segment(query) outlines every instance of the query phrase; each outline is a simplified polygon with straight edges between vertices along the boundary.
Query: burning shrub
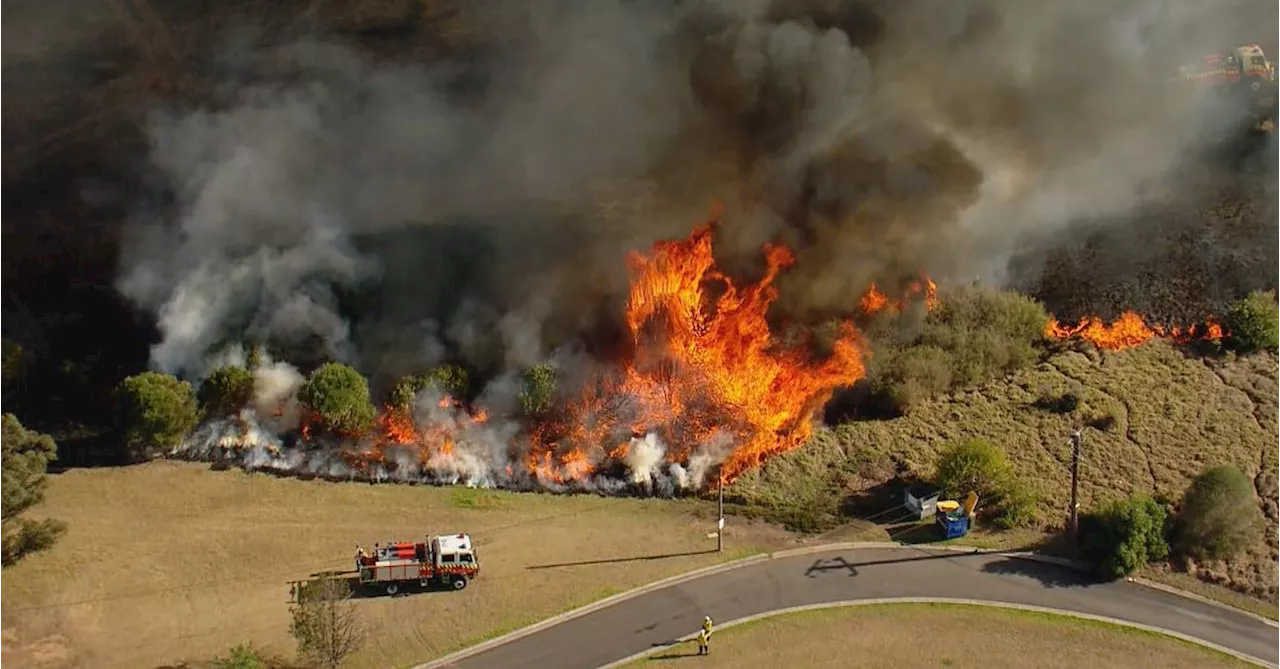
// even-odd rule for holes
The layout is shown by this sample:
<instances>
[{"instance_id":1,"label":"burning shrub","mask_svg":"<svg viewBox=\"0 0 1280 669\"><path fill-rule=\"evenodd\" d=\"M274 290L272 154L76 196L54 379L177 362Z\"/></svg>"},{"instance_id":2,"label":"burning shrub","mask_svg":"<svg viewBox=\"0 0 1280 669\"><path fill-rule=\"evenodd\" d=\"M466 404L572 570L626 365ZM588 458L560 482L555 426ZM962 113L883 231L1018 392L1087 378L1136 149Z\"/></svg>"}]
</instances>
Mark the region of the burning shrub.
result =
<instances>
[{"instance_id":1,"label":"burning shrub","mask_svg":"<svg viewBox=\"0 0 1280 669\"><path fill-rule=\"evenodd\" d=\"M1170 553L1166 538L1167 509L1149 496L1135 495L1126 499L1113 501L1093 512L1083 515L1080 519L1081 551L1086 560L1092 563L1099 575L1114 578L1123 577L1149 563L1166 559Z\"/></svg>"},{"instance_id":2,"label":"burning shrub","mask_svg":"<svg viewBox=\"0 0 1280 669\"><path fill-rule=\"evenodd\" d=\"M237 366L226 366L214 370L200 385L197 395L201 408L209 417L224 417L235 413L249 405L253 398L254 390L253 374L245 367Z\"/></svg>"},{"instance_id":3,"label":"burning shrub","mask_svg":"<svg viewBox=\"0 0 1280 669\"><path fill-rule=\"evenodd\" d=\"M1280 345L1280 309L1274 292L1263 292L1257 291L1234 303L1224 318L1224 324L1229 332L1226 344L1238 352L1251 352L1265 350L1275 351Z\"/></svg>"},{"instance_id":4,"label":"burning shrub","mask_svg":"<svg viewBox=\"0 0 1280 669\"><path fill-rule=\"evenodd\" d=\"M345 364L330 362L315 370L298 391L298 398L303 405L323 422L328 429L347 434L358 434L367 430L373 425L376 411L371 401L367 380L356 370Z\"/></svg>"},{"instance_id":5,"label":"burning shrub","mask_svg":"<svg viewBox=\"0 0 1280 669\"><path fill-rule=\"evenodd\" d=\"M1233 466L1221 466L1205 470L1192 483L1185 494L1177 521L1175 545L1181 554L1201 559L1228 559L1237 555L1256 540L1260 527L1260 517L1257 496L1253 484L1243 472Z\"/></svg>"},{"instance_id":6,"label":"burning shrub","mask_svg":"<svg viewBox=\"0 0 1280 669\"><path fill-rule=\"evenodd\" d=\"M406 411L410 410L417 395L428 388L433 388L455 399L462 399L466 394L468 387L468 375L466 369L457 365L442 365L425 374L405 377L391 391L389 402L392 407Z\"/></svg>"},{"instance_id":7,"label":"burning shrub","mask_svg":"<svg viewBox=\"0 0 1280 669\"><path fill-rule=\"evenodd\" d=\"M147 372L124 379L117 393L117 422L123 434L124 455L130 462L149 459L179 444L187 433L195 427L201 416L191 385L170 375L156 372Z\"/></svg>"},{"instance_id":8,"label":"burning shrub","mask_svg":"<svg viewBox=\"0 0 1280 669\"><path fill-rule=\"evenodd\" d=\"M3 450L2 516L4 525L3 542L3 565L13 564L24 555L51 546L66 528L61 522L50 519L34 521L19 517L23 512L42 501L47 480L46 473L47 464L56 456L56 445L50 436L24 428L13 414L4 414L0 446Z\"/></svg>"}]
</instances>

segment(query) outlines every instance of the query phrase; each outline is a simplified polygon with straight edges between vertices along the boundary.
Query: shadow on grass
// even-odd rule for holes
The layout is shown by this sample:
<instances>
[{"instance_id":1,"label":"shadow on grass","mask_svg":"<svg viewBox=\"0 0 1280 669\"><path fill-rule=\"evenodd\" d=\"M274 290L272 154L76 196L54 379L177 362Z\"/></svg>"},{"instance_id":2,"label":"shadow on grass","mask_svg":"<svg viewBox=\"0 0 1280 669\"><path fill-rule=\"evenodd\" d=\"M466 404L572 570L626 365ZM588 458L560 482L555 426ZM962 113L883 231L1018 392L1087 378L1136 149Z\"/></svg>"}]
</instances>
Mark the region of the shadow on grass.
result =
<instances>
[{"instance_id":1,"label":"shadow on grass","mask_svg":"<svg viewBox=\"0 0 1280 669\"><path fill-rule=\"evenodd\" d=\"M656 555L638 556L570 562L528 566L526 570L536 570L567 567L595 565L657 560L704 555L718 552L713 549L706 550Z\"/></svg>"}]
</instances>

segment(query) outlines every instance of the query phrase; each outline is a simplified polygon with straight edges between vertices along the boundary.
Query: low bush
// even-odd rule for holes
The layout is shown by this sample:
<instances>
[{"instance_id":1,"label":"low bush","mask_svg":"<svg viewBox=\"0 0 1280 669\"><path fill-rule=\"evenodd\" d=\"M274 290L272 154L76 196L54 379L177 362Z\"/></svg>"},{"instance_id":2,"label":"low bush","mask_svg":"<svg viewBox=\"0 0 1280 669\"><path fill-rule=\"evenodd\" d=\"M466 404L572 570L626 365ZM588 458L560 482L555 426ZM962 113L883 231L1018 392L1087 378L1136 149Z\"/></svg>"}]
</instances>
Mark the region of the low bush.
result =
<instances>
[{"instance_id":1,"label":"low bush","mask_svg":"<svg viewBox=\"0 0 1280 669\"><path fill-rule=\"evenodd\" d=\"M938 394L983 383L1023 368L1039 359L1038 344L1049 316L1041 304L1020 294L983 287L971 287L956 290L944 296L938 307L928 314L916 337L903 342L897 335L869 334L874 344L868 379L878 394L900 413L907 413L921 401Z\"/></svg>"},{"instance_id":2,"label":"low bush","mask_svg":"<svg viewBox=\"0 0 1280 669\"><path fill-rule=\"evenodd\" d=\"M1092 512L1081 516L1079 532L1081 555L1093 565L1099 575L1110 578L1119 578L1132 573L1146 564L1167 559L1170 550L1166 538L1168 517L1167 509L1149 496L1135 495L1126 499L1113 501Z\"/></svg>"},{"instance_id":3,"label":"low bush","mask_svg":"<svg viewBox=\"0 0 1280 669\"><path fill-rule=\"evenodd\" d=\"M1206 469L1192 483L1184 495L1175 526L1175 547L1180 554L1199 559L1223 560L1237 556L1258 539L1262 518L1253 482L1239 469L1228 465Z\"/></svg>"},{"instance_id":4,"label":"low bush","mask_svg":"<svg viewBox=\"0 0 1280 669\"><path fill-rule=\"evenodd\" d=\"M953 444L945 448L940 455L934 481L943 492L959 499L971 491L979 495L979 500L988 500L995 524L1004 529L1027 526L1038 520L1039 496L1033 488L1016 480L1011 467L1003 451L986 441L975 439Z\"/></svg>"},{"instance_id":5,"label":"low bush","mask_svg":"<svg viewBox=\"0 0 1280 669\"><path fill-rule=\"evenodd\" d=\"M1280 345L1280 309L1274 292L1255 292L1237 301L1231 306L1224 318L1224 325L1229 333L1225 343L1230 349L1244 353L1266 350L1275 351Z\"/></svg>"}]
</instances>

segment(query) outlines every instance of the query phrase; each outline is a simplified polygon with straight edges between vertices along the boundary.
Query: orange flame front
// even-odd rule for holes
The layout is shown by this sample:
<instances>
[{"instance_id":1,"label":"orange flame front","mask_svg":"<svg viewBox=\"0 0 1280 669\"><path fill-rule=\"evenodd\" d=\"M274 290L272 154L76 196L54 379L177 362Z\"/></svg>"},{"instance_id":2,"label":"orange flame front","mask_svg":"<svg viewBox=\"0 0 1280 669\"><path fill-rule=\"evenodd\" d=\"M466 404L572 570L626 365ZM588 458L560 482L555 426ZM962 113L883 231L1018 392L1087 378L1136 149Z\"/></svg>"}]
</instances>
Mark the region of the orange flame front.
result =
<instances>
[{"instance_id":1,"label":"orange flame front","mask_svg":"<svg viewBox=\"0 0 1280 669\"><path fill-rule=\"evenodd\" d=\"M912 280L907 283L903 295L898 299L892 300L881 291L874 281L859 302L859 309L868 316L883 312L897 313L906 308L908 304L916 300L923 300L927 311L931 311L937 307L939 303L936 284L927 276L922 274L918 280Z\"/></svg>"},{"instance_id":2,"label":"orange flame front","mask_svg":"<svg viewBox=\"0 0 1280 669\"><path fill-rule=\"evenodd\" d=\"M1096 317L1086 317L1074 325L1062 325L1053 317L1046 323L1045 334L1046 338L1063 340L1073 338L1083 339L1101 349L1121 350L1138 346L1154 338L1167 338L1181 344L1199 340L1216 342L1222 340L1225 332L1219 323L1211 319L1197 326L1175 326L1166 328L1157 324L1149 324L1136 312L1126 311L1109 325Z\"/></svg>"}]
</instances>

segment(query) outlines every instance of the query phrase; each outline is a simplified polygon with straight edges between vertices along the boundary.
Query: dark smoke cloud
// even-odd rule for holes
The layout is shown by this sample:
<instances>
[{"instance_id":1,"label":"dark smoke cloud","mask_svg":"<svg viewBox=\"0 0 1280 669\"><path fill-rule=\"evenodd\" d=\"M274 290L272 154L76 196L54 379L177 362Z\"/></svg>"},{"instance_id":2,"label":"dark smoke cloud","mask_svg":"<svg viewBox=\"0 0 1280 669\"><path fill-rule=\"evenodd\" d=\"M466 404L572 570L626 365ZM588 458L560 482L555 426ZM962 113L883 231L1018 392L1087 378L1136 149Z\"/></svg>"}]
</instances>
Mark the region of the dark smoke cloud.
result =
<instances>
[{"instance_id":1,"label":"dark smoke cloud","mask_svg":"<svg viewBox=\"0 0 1280 669\"><path fill-rule=\"evenodd\" d=\"M494 373L527 365L582 334L609 330L626 289L624 251L686 232L716 198L727 203L721 253L735 271L758 270L758 243L779 235L798 249L799 264L782 282L781 310L810 315L847 310L871 280L893 285L923 269L938 278L1009 281L1009 258L1047 245L1084 222L1111 221L1170 198L1169 175L1185 156L1215 138L1217 113L1165 79L1202 49L1251 40L1248 24L1274 25L1274 7L1255 15L1157 0L1122 3L1035 3L995 0L848 2L587 0L510 4L525 26L475 62L397 65L373 62L340 45L308 42L241 55L219 106L154 117L151 162L172 198L171 207L140 211L130 233L118 283L125 294L157 315L163 339L153 350L154 365L198 376L214 350L246 337L273 341L305 360L333 357L387 378L451 356Z\"/></svg>"}]
</instances>

